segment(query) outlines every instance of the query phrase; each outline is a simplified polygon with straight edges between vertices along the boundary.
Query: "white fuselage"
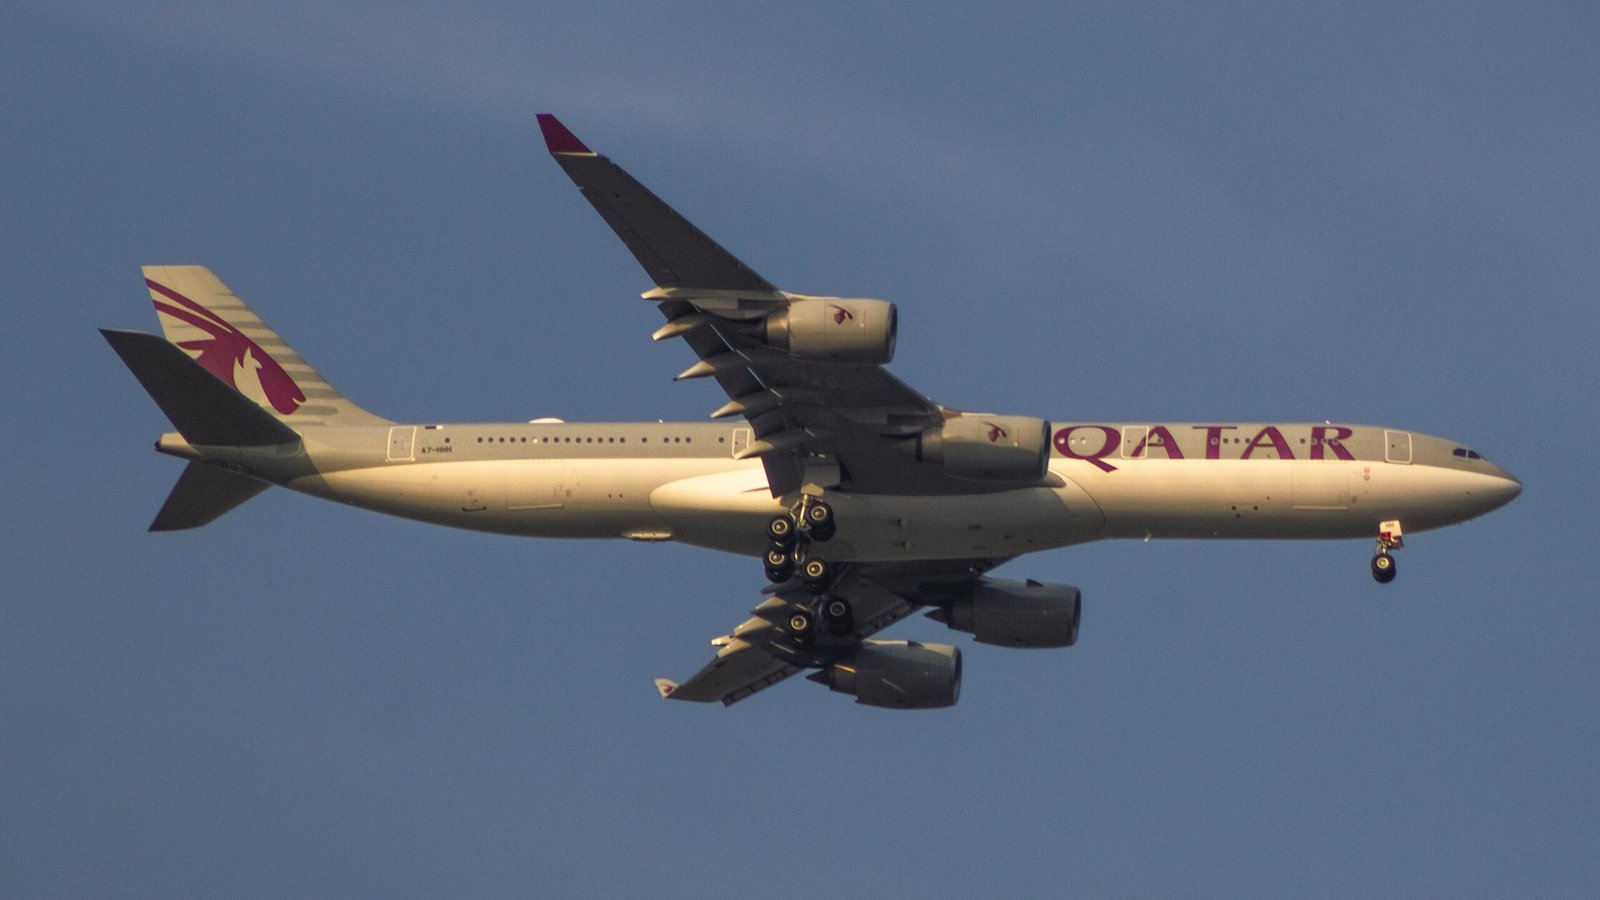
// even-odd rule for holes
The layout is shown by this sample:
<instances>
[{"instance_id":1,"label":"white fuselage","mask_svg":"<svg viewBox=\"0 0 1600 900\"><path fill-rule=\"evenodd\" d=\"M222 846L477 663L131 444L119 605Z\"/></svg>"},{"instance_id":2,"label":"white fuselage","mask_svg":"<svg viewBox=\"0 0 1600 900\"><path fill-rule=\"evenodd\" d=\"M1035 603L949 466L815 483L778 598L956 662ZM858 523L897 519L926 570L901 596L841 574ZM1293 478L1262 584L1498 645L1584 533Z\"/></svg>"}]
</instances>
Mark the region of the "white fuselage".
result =
<instances>
[{"instance_id":1,"label":"white fuselage","mask_svg":"<svg viewBox=\"0 0 1600 900\"><path fill-rule=\"evenodd\" d=\"M1402 520L1409 532L1460 522L1503 505L1521 489L1513 477L1447 440L1364 426L1270 425L1059 425L1045 483L1010 487L960 482L960 491L910 495L853 492L834 466L808 473L835 510L839 536L823 550L832 559L871 561L1005 557L1106 538L1336 538L1373 536L1383 520ZM294 490L376 511L456 527L523 536L670 540L747 555L760 555L766 546L763 524L792 501L771 496L761 461L732 458L750 437L747 427L711 423L583 424L554 423L308 429L297 455L264 455L246 449L190 448L169 436L163 448L178 455L218 457Z\"/></svg>"}]
</instances>

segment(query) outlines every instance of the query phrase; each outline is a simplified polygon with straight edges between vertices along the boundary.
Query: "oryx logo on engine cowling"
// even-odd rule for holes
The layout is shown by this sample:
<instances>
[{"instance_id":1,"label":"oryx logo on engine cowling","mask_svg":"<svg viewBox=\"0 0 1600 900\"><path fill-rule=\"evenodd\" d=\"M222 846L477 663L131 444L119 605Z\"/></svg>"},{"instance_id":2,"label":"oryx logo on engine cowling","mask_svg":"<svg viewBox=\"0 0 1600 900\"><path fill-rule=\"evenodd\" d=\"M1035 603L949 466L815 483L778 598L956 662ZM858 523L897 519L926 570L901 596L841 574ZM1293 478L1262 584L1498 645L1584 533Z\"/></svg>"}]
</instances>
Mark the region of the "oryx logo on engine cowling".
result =
<instances>
[{"instance_id":1,"label":"oryx logo on engine cowling","mask_svg":"<svg viewBox=\"0 0 1600 900\"><path fill-rule=\"evenodd\" d=\"M1009 435L1006 429L999 425L992 422L985 422L989 429L988 434L988 438L991 443L995 443L1002 439L1007 438Z\"/></svg>"},{"instance_id":2,"label":"oryx logo on engine cowling","mask_svg":"<svg viewBox=\"0 0 1600 900\"><path fill-rule=\"evenodd\" d=\"M841 325L848 321L853 321L855 318L854 314L848 309L838 304L829 304L833 312L833 319L835 323Z\"/></svg>"}]
</instances>

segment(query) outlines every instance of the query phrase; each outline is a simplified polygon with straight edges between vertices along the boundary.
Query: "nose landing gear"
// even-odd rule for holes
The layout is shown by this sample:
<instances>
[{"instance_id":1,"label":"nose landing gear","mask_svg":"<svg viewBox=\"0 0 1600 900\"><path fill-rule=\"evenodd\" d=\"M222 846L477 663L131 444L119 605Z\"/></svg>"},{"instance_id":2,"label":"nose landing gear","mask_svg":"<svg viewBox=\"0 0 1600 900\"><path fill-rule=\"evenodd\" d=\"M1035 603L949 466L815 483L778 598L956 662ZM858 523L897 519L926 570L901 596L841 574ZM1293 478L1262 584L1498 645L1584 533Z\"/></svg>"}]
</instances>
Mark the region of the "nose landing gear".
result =
<instances>
[{"instance_id":1,"label":"nose landing gear","mask_svg":"<svg viewBox=\"0 0 1600 900\"><path fill-rule=\"evenodd\" d=\"M1393 581L1397 574L1397 567L1390 551L1403 548L1403 534L1400 520L1390 520L1381 523L1377 543L1377 551L1371 562L1371 571L1374 578L1379 584L1387 584Z\"/></svg>"}]
</instances>

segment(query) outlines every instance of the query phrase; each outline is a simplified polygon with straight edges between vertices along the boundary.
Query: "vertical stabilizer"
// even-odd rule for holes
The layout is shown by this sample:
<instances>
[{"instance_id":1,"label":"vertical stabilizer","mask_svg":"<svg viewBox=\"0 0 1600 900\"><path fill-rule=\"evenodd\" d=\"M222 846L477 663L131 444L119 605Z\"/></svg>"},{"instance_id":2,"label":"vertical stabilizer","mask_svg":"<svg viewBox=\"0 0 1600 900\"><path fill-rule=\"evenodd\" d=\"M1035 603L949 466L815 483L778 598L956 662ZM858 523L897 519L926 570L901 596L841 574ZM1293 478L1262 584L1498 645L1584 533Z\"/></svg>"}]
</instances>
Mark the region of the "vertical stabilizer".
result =
<instances>
[{"instance_id":1,"label":"vertical stabilizer","mask_svg":"<svg viewBox=\"0 0 1600 900\"><path fill-rule=\"evenodd\" d=\"M184 349L195 361L231 387L295 427L321 424L360 425L388 423L345 399L208 269L201 266L144 266L143 274L166 339Z\"/></svg>"}]
</instances>

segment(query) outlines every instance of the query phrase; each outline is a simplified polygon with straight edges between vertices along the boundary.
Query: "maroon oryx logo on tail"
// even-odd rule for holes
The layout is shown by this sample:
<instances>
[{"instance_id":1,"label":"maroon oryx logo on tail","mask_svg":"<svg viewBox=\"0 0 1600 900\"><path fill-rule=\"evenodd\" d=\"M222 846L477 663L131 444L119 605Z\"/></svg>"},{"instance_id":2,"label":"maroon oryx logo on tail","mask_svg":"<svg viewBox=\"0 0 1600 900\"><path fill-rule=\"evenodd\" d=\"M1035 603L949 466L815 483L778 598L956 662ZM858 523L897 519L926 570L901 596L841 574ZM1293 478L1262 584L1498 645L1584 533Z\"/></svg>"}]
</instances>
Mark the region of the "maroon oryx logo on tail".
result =
<instances>
[{"instance_id":1,"label":"maroon oryx logo on tail","mask_svg":"<svg viewBox=\"0 0 1600 900\"><path fill-rule=\"evenodd\" d=\"M992 444L1009 436L1007 431L999 425L992 422L985 421L984 424L989 425L988 438Z\"/></svg>"},{"instance_id":2,"label":"maroon oryx logo on tail","mask_svg":"<svg viewBox=\"0 0 1600 900\"><path fill-rule=\"evenodd\" d=\"M237 372L253 372L266 399L277 412L286 415L294 412L306 399L300 388L273 357L235 327L200 304L159 283L147 279L146 284L153 291L178 305L174 306L156 301L155 306L158 311L198 328L210 335L209 339L179 342L179 346L199 353L196 361L233 388L249 396L252 392L238 383Z\"/></svg>"},{"instance_id":3,"label":"maroon oryx logo on tail","mask_svg":"<svg viewBox=\"0 0 1600 900\"><path fill-rule=\"evenodd\" d=\"M855 318L854 314L846 308L838 304L829 304L833 311L833 318L836 324L842 325L847 321L853 321Z\"/></svg>"}]
</instances>

